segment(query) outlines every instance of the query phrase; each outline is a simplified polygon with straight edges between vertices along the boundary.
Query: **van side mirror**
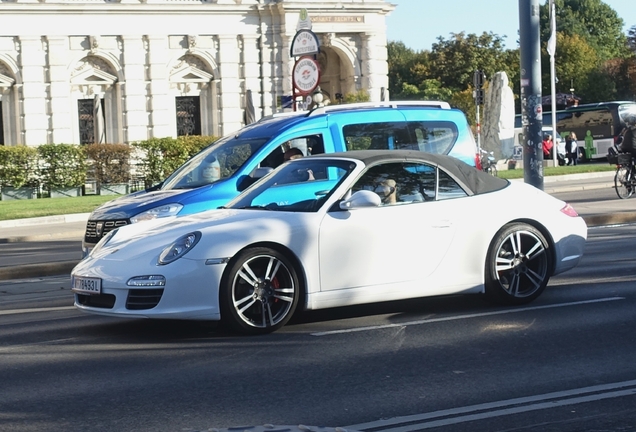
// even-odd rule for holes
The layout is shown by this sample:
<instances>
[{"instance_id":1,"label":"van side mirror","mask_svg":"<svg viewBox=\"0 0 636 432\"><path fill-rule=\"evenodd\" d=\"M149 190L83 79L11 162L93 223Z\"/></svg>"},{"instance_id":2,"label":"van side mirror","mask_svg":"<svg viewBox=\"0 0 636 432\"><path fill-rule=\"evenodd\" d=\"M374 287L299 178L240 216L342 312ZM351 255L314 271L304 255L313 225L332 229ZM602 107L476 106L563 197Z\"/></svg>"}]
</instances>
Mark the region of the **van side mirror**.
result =
<instances>
[{"instance_id":1,"label":"van side mirror","mask_svg":"<svg viewBox=\"0 0 636 432\"><path fill-rule=\"evenodd\" d=\"M265 176L273 171L273 168L269 167L258 167L248 176L242 176L239 180L237 184L237 191L241 192L246 189L254 183L259 179Z\"/></svg>"}]
</instances>

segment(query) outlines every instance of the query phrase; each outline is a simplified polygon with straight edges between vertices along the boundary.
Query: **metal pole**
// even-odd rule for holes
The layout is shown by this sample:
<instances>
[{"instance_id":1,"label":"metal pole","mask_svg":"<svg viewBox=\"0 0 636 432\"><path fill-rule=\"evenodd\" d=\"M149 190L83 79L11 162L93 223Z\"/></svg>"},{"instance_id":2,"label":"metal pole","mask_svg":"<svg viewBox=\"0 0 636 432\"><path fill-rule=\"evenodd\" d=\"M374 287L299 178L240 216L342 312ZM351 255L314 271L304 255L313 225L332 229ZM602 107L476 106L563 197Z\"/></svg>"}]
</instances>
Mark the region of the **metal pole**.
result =
<instances>
[{"instance_id":1,"label":"metal pole","mask_svg":"<svg viewBox=\"0 0 636 432\"><path fill-rule=\"evenodd\" d=\"M524 141L523 146L524 178L525 182L543 190L542 118L541 87L539 21L539 0L519 0L519 12L521 68L521 110Z\"/></svg>"},{"instance_id":2,"label":"metal pole","mask_svg":"<svg viewBox=\"0 0 636 432\"><path fill-rule=\"evenodd\" d=\"M558 166L558 157L556 120L556 80L555 65L556 43L556 24L555 5L554 0L549 0L550 14L550 23L551 33L550 40L548 43L548 51L550 55L550 67L551 89L551 118L553 142L554 144L553 149L553 163L555 167Z\"/></svg>"}]
</instances>

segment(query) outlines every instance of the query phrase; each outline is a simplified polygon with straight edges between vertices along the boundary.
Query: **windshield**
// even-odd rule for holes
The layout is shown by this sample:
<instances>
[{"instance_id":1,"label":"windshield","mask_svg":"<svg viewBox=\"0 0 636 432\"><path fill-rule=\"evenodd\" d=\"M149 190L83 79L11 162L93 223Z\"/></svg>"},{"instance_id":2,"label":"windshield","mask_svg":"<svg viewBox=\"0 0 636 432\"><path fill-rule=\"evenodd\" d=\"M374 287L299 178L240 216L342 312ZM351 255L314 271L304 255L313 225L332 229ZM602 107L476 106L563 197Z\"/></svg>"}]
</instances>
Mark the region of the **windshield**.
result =
<instances>
[{"instance_id":1,"label":"windshield","mask_svg":"<svg viewBox=\"0 0 636 432\"><path fill-rule=\"evenodd\" d=\"M268 140L267 138L255 139L242 139L229 136L217 141L191 158L166 179L161 189L166 190L195 188L207 185L231 176L245 164Z\"/></svg>"},{"instance_id":2,"label":"windshield","mask_svg":"<svg viewBox=\"0 0 636 432\"><path fill-rule=\"evenodd\" d=\"M356 163L349 161L305 158L292 161L283 165L244 193L228 204L227 208L240 209L254 209L284 211L315 212L319 209L333 192L356 167Z\"/></svg>"}]
</instances>

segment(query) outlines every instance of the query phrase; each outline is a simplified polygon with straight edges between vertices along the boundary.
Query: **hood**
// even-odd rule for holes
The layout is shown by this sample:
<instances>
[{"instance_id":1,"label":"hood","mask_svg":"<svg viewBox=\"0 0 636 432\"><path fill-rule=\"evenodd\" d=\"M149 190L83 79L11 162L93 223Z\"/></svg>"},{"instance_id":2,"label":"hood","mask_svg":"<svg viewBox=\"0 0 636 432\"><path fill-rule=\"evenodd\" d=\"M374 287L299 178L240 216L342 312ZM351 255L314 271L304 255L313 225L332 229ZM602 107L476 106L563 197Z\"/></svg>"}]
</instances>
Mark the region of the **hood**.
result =
<instances>
[{"instance_id":1,"label":"hood","mask_svg":"<svg viewBox=\"0 0 636 432\"><path fill-rule=\"evenodd\" d=\"M140 213L161 205L180 202L183 194L189 192L188 196L192 196L192 189L175 189L173 190L160 190L148 192L135 193L117 198L102 205L93 211L88 219L93 220L102 220L127 219Z\"/></svg>"},{"instance_id":2,"label":"hood","mask_svg":"<svg viewBox=\"0 0 636 432\"><path fill-rule=\"evenodd\" d=\"M119 228L107 244L93 252L89 257L91 260L100 259L123 261L142 259L153 261L165 248L181 236L196 231L202 232L200 243L188 254L188 258L194 259L208 256L208 251L213 250L215 255L231 256L237 248L256 241L276 241L292 234L298 227L312 225L309 221L301 221L314 218L317 214L290 213L288 217L281 217L280 213L257 210L216 209L182 217L159 219L139 224L132 224Z\"/></svg>"}]
</instances>

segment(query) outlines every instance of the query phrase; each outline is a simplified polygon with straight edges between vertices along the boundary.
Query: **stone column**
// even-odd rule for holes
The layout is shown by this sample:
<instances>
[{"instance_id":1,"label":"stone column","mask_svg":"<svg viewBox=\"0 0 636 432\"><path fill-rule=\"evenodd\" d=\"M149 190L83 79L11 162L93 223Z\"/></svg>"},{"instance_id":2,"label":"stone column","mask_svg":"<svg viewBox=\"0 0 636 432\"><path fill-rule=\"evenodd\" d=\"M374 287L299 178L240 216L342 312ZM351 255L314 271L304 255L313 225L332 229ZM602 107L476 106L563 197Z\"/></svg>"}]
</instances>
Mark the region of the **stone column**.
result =
<instances>
[{"instance_id":1,"label":"stone column","mask_svg":"<svg viewBox=\"0 0 636 432\"><path fill-rule=\"evenodd\" d=\"M45 62L46 54L43 48L43 40L38 36L20 36L20 54L19 58L23 82L22 95L22 103L23 117L21 134L23 138L22 142L30 146L36 146L49 143L48 131L48 112L46 104L46 85L44 81L45 73Z\"/></svg>"},{"instance_id":2,"label":"stone column","mask_svg":"<svg viewBox=\"0 0 636 432\"><path fill-rule=\"evenodd\" d=\"M48 62L50 85L49 91L51 118L51 142L55 144L73 142L73 131L80 126L71 124L71 119L75 118L71 112L73 106L70 98L71 90L68 73L69 55L69 42L68 37L62 36L48 36Z\"/></svg>"},{"instance_id":3,"label":"stone column","mask_svg":"<svg viewBox=\"0 0 636 432\"><path fill-rule=\"evenodd\" d=\"M150 116L150 126L149 137L160 137L173 136L177 133L169 126L173 123L170 118L171 111L168 107L175 104L174 98L169 95L169 79L167 69L169 49L168 48L168 38L164 35L153 35L147 37L149 58L149 73L150 87L149 92L151 96L149 104Z\"/></svg>"},{"instance_id":4,"label":"stone column","mask_svg":"<svg viewBox=\"0 0 636 432\"><path fill-rule=\"evenodd\" d=\"M245 84L245 91L251 90L257 120L261 117L262 109L262 91L260 79L261 68L257 35L243 35L243 64Z\"/></svg>"},{"instance_id":5,"label":"stone column","mask_svg":"<svg viewBox=\"0 0 636 432\"><path fill-rule=\"evenodd\" d=\"M146 53L142 36L136 36L126 35L121 37L123 44L123 53L122 66L125 76L125 82L121 84L124 126L124 141L129 142L148 139L148 115L146 107L146 102L145 61Z\"/></svg>"},{"instance_id":6,"label":"stone column","mask_svg":"<svg viewBox=\"0 0 636 432\"><path fill-rule=\"evenodd\" d=\"M242 112L240 101L240 93L241 89L239 75L239 52L237 35L219 35L219 63L221 95L221 123L223 127L222 135L226 135L241 128L242 126Z\"/></svg>"},{"instance_id":7,"label":"stone column","mask_svg":"<svg viewBox=\"0 0 636 432\"><path fill-rule=\"evenodd\" d=\"M368 91L371 101L380 101L382 87L388 90L388 66L385 45L385 39L382 34L372 33L366 33L362 35L362 48L361 52L362 68L362 88Z\"/></svg>"}]
</instances>

